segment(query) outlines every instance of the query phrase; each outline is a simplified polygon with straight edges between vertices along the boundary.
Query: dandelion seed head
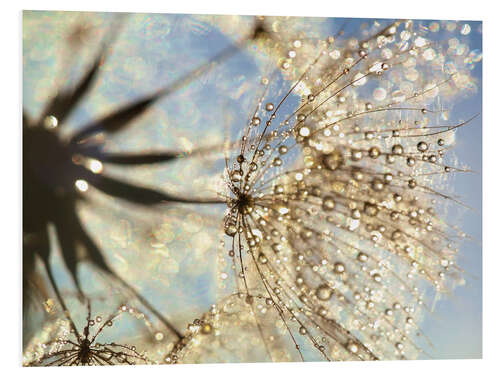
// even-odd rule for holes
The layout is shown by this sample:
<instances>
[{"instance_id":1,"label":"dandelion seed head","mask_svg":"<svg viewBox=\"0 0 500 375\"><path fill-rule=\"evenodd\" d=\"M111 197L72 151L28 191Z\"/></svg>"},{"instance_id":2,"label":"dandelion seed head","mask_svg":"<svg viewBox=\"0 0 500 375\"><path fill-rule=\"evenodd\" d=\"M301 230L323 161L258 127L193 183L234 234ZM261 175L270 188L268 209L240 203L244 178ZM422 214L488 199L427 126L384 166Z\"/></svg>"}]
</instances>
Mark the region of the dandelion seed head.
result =
<instances>
[{"instance_id":1,"label":"dandelion seed head","mask_svg":"<svg viewBox=\"0 0 500 375\"><path fill-rule=\"evenodd\" d=\"M253 170L248 164L232 163L242 173L244 184L232 181L230 207L238 207L251 200L254 210L234 210L225 218L243 228L230 245L236 255L231 263L240 274L235 286L243 294L261 295L280 309L269 307L255 323L262 328L271 320L282 330L280 337L285 336L300 348L295 351L302 357L303 339L317 349L316 337L323 335L321 355L362 359L415 358L421 355L422 333L416 323L401 330L397 327L408 322L420 322L424 315L425 299L434 292L453 288L458 270L444 269L441 254L453 235L445 221L433 210L439 187L446 186L444 170L452 168L442 163L446 145L453 145L453 127L439 124L441 111L438 103L450 101L457 95L448 87L459 78L437 73L433 65L442 62L443 46L412 31L413 23L395 23L393 32L363 42L363 49L357 55L337 56L336 51L357 49L359 45L351 39L344 45L341 37L335 39L335 46L303 40L284 76L292 82L290 94L300 96L296 109L287 113L276 106L261 133L247 135L248 143L242 146L246 160L258 160L259 169ZM269 140L271 148L261 158L257 151L261 143L275 128L281 135ZM279 171L270 167L275 159L280 153ZM270 92L272 103L279 103L283 97L274 97ZM254 228L259 228L261 236L254 236ZM464 85L471 78L465 72ZM447 279L446 272L456 275ZM283 40L283 53L288 42ZM239 193L246 186L246 194Z\"/></svg>"}]
</instances>

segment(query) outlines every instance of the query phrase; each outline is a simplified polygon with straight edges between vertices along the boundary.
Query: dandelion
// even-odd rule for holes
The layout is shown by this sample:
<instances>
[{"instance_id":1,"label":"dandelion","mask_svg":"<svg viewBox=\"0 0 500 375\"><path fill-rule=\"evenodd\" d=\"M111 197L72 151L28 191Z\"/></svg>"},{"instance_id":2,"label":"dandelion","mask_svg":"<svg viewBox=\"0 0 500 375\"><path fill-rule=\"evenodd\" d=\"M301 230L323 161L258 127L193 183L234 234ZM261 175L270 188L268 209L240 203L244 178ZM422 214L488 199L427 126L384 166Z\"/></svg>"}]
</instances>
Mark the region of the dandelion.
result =
<instances>
[{"instance_id":1,"label":"dandelion","mask_svg":"<svg viewBox=\"0 0 500 375\"><path fill-rule=\"evenodd\" d=\"M293 53L293 62L278 67L295 82L282 96L270 98L277 87L270 86L259 101L241 140L239 155L225 159L228 209L224 223L229 249L228 256L237 287L249 306L247 310L254 317L263 342L268 343L268 335L281 325L281 335L291 340L299 359L315 358L306 355L312 347L326 360L407 359L429 354L422 349L423 345L432 345L419 327L419 322L430 308L425 301L431 291L449 294L461 277L461 269L455 264L456 248L465 234L448 225L441 211L447 201L461 202L442 191L448 173L470 171L446 163L445 155L453 145L455 131L473 120L450 124L443 121L444 103L455 98L460 88L468 89L473 81L466 70L449 75L437 68L446 54L440 45L415 32L413 21L397 21L363 40L331 38L318 43L292 38L289 34L275 35L269 43L278 57L299 41L306 54ZM252 294L267 300L270 307L260 314ZM281 351L268 347L270 360L287 360ZM293 110L288 104L296 94L300 99ZM458 59L455 65L465 69L463 61Z\"/></svg>"},{"instance_id":2,"label":"dandelion","mask_svg":"<svg viewBox=\"0 0 500 375\"><path fill-rule=\"evenodd\" d=\"M78 329L69 312L66 311L66 320L57 320L54 324L50 324L41 339L34 339L26 353L24 360L24 366L77 366L122 365L147 364L152 362L144 354L139 352L134 345L122 344L113 342L107 343L99 342L98 338L104 330L114 326L118 317L122 314L128 312L133 313L134 309L125 305L120 306L116 311L105 319L98 315L92 320L91 315L91 308L90 301L87 301L87 312L86 323L81 332ZM55 339L44 340L44 336L50 336L60 334Z\"/></svg>"},{"instance_id":3,"label":"dandelion","mask_svg":"<svg viewBox=\"0 0 500 375\"><path fill-rule=\"evenodd\" d=\"M120 16L111 22L110 30L102 40L101 45L90 66L73 86L57 87L38 119L33 119L25 109L23 116L23 256L25 308L40 288L37 284L43 277L36 278L36 260L40 259L59 303L66 309L49 260L53 246L49 233L49 226L54 225L57 240L62 252L62 258L80 295L85 296L76 273L78 266L85 260L93 265L121 288L135 295L146 306L163 320L174 334L180 335L155 308L109 266L104 255L94 239L89 235L77 213L77 206L84 201L89 201L89 190L96 189L114 198L145 207L150 207L170 203L220 203L220 200L175 196L153 188L137 185L114 177L107 173L108 168L113 165L128 167L172 162L178 159L179 151L116 153L106 151L106 139L125 130L158 101L183 87L208 71L216 63L228 58L235 53L252 38L253 34L229 46L207 63L203 63L165 87L112 110L110 114L92 119L78 130L69 135L64 132L68 124L67 120L89 93L101 73L123 21ZM68 40L71 55L63 59L66 65L73 63L75 55L82 46L80 42L90 25L76 25ZM191 150L190 155L195 157L208 150Z\"/></svg>"},{"instance_id":4,"label":"dandelion","mask_svg":"<svg viewBox=\"0 0 500 375\"><path fill-rule=\"evenodd\" d=\"M447 222L446 205L462 203L449 192L451 174L470 171L450 160L456 130L474 124L474 114L464 122L449 121L453 104L478 88L470 70L481 60L481 53L466 46L469 28L457 27L448 44L439 41L440 34L453 32L418 21L371 21L363 26L346 22L328 37L317 31L318 20L271 17L248 18L201 16L187 22L200 34L212 23L236 41L228 50L169 86L116 112L128 121L110 121L113 115L77 132L77 141L63 144L65 153L80 156L71 164L72 178L67 186L73 195L64 216L75 222L74 203L88 197L93 189L144 206L167 202L194 203L228 203L222 226L225 236L217 251L219 293L210 310L188 325L184 333L163 318L167 332L153 330L152 340L146 347L150 363L186 363L236 361L350 360L407 359L432 356L432 345L420 325L432 309L431 298L438 293L450 293L462 279L462 269L456 265L457 250L465 235ZM208 138L208 131L223 120L234 121L235 106L248 107L249 78L224 68L223 60L237 50L239 62L248 57L266 74L252 78L262 84L245 121L225 128L231 136L238 131L240 137L225 148L225 165L203 163L202 169L225 168L218 199L193 199L120 181L108 186L111 165L149 165L173 161L179 153L112 154L98 140L112 133L118 134L158 101L189 84L201 85L205 106L193 107L194 95L183 95L179 101L192 124L211 123L195 130L195 139L180 138L190 156L205 152L193 147L198 138ZM206 211L195 204L174 219L172 211L163 211L164 221L150 232L155 255L142 248L137 252L143 278L133 286L124 285L151 313L163 316L134 290L143 282L151 282L185 314L183 285L201 269L210 268L211 228L217 208L211 209L205 221L200 219ZM117 279L80 223L63 246L64 231L56 230L65 262L76 282L77 252L71 242L81 242L92 263ZM50 134L57 134L65 118L50 111L40 120L25 119L25 123ZM48 266L48 252L39 252L39 246L25 246L25 254L44 258L52 286L64 310L69 314ZM174 296L170 296L166 277L155 278L163 270L177 274ZM183 260L175 263L170 245L187 243ZM124 269L134 272L138 264L115 252ZM91 348L84 342L72 347L73 361ZM196 301L206 301L211 285L204 280ZM40 356L47 364L71 363L45 353ZM50 218L36 214L43 219L35 235L44 234ZM220 103L225 89L229 92L226 106L213 106L212 97ZM137 63L129 67L139 79L142 73ZM123 240L123 250L142 247ZM220 81L232 76L228 89ZM210 69L215 71L213 78L202 75ZM191 169L186 168L184 175L192 181ZM183 119L176 127L192 126ZM174 341L165 340L166 333L176 336ZM147 38L154 24L143 31ZM169 29L160 31L166 41ZM205 95L213 84L215 94ZM68 227L58 222L55 229ZM70 95L71 103L80 96ZM268 74L269 64L276 68Z\"/></svg>"}]
</instances>

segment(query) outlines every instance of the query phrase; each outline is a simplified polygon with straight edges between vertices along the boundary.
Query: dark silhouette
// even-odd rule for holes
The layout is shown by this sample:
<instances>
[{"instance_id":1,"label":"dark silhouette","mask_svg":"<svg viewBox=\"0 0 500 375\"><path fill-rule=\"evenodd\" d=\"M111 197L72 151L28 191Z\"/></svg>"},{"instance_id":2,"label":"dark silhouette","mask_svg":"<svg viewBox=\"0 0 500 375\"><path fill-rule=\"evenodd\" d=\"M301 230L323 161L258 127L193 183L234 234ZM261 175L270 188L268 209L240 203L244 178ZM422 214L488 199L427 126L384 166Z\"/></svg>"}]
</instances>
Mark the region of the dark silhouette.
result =
<instances>
[{"instance_id":1,"label":"dark silhouette","mask_svg":"<svg viewBox=\"0 0 500 375\"><path fill-rule=\"evenodd\" d=\"M219 199L201 199L170 195L151 188L134 185L90 170L82 164L81 160L90 157L103 165L107 163L126 165L165 163L175 161L180 152L165 152L138 154L110 154L103 151L91 138L99 133L108 134L122 131L160 99L169 95L206 72L217 62L225 60L241 49L247 42L263 32L263 28L257 24L258 33L252 31L249 37L231 45L211 59L159 91L124 105L105 117L95 119L73 135L68 143L59 137L59 129L63 127L67 118L89 92L99 73L100 66L105 62L107 53L116 33L108 36L92 65L74 87L59 90L57 95L48 103L38 119L33 119L23 110L23 302L25 310L33 292L42 289L42 285L35 285L34 274L35 258L39 257L45 266L50 283L63 310L67 310L49 263L50 246L47 226L52 223L55 227L64 262L72 277L80 297L85 297L77 276L77 265L85 259L122 287L131 292L179 338L181 334L137 292L109 267L101 250L87 233L76 212L77 201L86 199L82 191L90 185L111 196L144 206L173 203L226 203ZM77 245L84 249L84 256L76 251Z\"/></svg>"}]
</instances>

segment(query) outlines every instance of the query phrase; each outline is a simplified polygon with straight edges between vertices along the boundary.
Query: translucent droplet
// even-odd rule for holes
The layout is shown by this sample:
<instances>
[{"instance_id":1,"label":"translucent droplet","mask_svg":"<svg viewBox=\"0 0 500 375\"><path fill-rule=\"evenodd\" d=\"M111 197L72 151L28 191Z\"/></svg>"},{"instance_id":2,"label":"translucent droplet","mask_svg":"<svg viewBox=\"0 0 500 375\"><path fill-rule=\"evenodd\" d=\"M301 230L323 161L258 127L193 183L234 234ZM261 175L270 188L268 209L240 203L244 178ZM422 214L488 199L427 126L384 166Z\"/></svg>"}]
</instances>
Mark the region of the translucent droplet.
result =
<instances>
[{"instance_id":1,"label":"translucent droplet","mask_svg":"<svg viewBox=\"0 0 500 375\"><path fill-rule=\"evenodd\" d=\"M359 350L358 346L353 342L349 342L347 345L347 349L352 353L357 353Z\"/></svg>"},{"instance_id":2,"label":"translucent droplet","mask_svg":"<svg viewBox=\"0 0 500 375\"><path fill-rule=\"evenodd\" d=\"M87 181L86 181L82 179L79 179L75 181L75 186L77 190L81 192L85 192L87 191L89 187Z\"/></svg>"},{"instance_id":3,"label":"translucent droplet","mask_svg":"<svg viewBox=\"0 0 500 375\"><path fill-rule=\"evenodd\" d=\"M368 255L362 252L360 252L357 257L358 261L362 262L366 262L368 259Z\"/></svg>"},{"instance_id":4,"label":"translucent droplet","mask_svg":"<svg viewBox=\"0 0 500 375\"><path fill-rule=\"evenodd\" d=\"M335 273L337 273L341 274L341 273L345 272L345 265L343 264L344 263L338 262L334 264L334 269Z\"/></svg>"},{"instance_id":5,"label":"translucent droplet","mask_svg":"<svg viewBox=\"0 0 500 375\"><path fill-rule=\"evenodd\" d=\"M334 171L340 167L343 163L343 157L340 151L336 150L335 150L329 154L325 155L323 158L323 163L325 167L329 170Z\"/></svg>"},{"instance_id":6,"label":"translucent droplet","mask_svg":"<svg viewBox=\"0 0 500 375\"><path fill-rule=\"evenodd\" d=\"M225 231L226 235L233 237L237 232L237 228L236 225L232 224L230 224L225 227Z\"/></svg>"},{"instance_id":7,"label":"translucent droplet","mask_svg":"<svg viewBox=\"0 0 500 375\"><path fill-rule=\"evenodd\" d=\"M202 327L201 332L206 335L211 333L212 331L212 326L208 323L204 323Z\"/></svg>"},{"instance_id":8,"label":"translucent droplet","mask_svg":"<svg viewBox=\"0 0 500 375\"><path fill-rule=\"evenodd\" d=\"M374 146L369 149L369 156L373 159L375 159L379 157L380 155L380 151L378 147Z\"/></svg>"},{"instance_id":9,"label":"translucent droplet","mask_svg":"<svg viewBox=\"0 0 500 375\"><path fill-rule=\"evenodd\" d=\"M326 301L330 299L332 295L332 289L327 285L324 284L319 286L318 287L315 292L316 296L319 300Z\"/></svg>"},{"instance_id":10,"label":"translucent droplet","mask_svg":"<svg viewBox=\"0 0 500 375\"><path fill-rule=\"evenodd\" d=\"M417 144L417 148L420 152L424 152L428 150L428 148L429 148L427 143L423 141L422 141Z\"/></svg>"},{"instance_id":11,"label":"translucent droplet","mask_svg":"<svg viewBox=\"0 0 500 375\"><path fill-rule=\"evenodd\" d=\"M382 180L378 178L374 178L372 181L371 186L374 191L382 191L384 188L384 184Z\"/></svg>"},{"instance_id":12,"label":"translucent droplet","mask_svg":"<svg viewBox=\"0 0 500 375\"><path fill-rule=\"evenodd\" d=\"M403 154L404 150L402 146L403 145L397 144L392 147L392 153L395 155L399 155Z\"/></svg>"},{"instance_id":13,"label":"translucent droplet","mask_svg":"<svg viewBox=\"0 0 500 375\"><path fill-rule=\"evenodd\" d=\"M335 202L332 196L326 196L323 198L323 202L322 206L324 211L332 211L335 207Z\"/></svg>"},{"instance_id":14,"label":"translucent droplet","mask_svg":"<svg viewBox=\"0 0 500 375\"><path fill-rule=\"evenodd\" d=\"M58 124L58 119L54 116L50 115L46 117L45 118L43 122L45 129L50 130L57 128Z\"/></svg>"},{"instance_id":15,"label":"translucent droplet","mask_svg":"<svg viewBox=\"0 0 500 375\"><path fill-rule=\"evenodd\" d=\"M308 127L304 126L302 127L301 127L299 131L299 135L303 137L306 137L310 135L310 129Z\"/></svg>"},{"instance_id":16,"label":"translucent droplet","mask_svg":"<svg viewBox=\"0 0 500 375\"><path fill-rule=\"evenodd\" d=\"M235 170L231 175L231 181L234 182L239 182L242 178L242 172L239 170Z\"/></svg>"}]
</instances>

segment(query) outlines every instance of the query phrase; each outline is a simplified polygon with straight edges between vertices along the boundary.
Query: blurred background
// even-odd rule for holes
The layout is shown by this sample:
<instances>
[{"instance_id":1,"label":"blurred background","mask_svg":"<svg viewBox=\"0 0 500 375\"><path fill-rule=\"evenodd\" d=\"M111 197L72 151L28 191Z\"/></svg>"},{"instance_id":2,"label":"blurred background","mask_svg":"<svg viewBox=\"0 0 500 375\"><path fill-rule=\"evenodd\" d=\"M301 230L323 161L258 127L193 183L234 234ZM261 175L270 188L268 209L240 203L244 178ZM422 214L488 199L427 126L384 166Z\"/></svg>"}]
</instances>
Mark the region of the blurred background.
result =
<instances>
[{"instance_id":1,"label":"blurred background","mask_svg":"<svg viewBox=\"0 0 500 375\"><path fill-rule=\"evenodd\" d=\"M158 91L204 62L251 30L254 18L157 14L131 14L116 23L117 15L109 13L46 12L24 11L23 16L23 107L34 119L41 114L44 104L63 86L76 82L93 62L105 36L120 24L120 29L91 91L66 121L60 136L68 137L93 119L109 112L118 106ZM113 199L92 188L86 192L88 199L79 205L78 212L91 236L96 239L114 270L132 284L160 311L164 312L180 330L217 300L217 251L223 238L221 227L224 207L183 205L173 204L154 210ZM136 184L155 187L165 192L191 196L213 197L220 184L221 156L214 148L240 132L259 93L260 80L266 68L259 51L241 51L182 88L163 98L122 132L102 140L102 146L109 152L142 152L164 150L180 151L176 161L154 166L106 167L105 173ZM480 115L469 125L458 130L454 155L462 164L477 172L453 176L453 190L471 209L458 209L449 214L449 222L458 225L474 239L463 243L457 263L465 270L466 285L457 287L453 296L444 296L435 303L434 311L424 322L423 330L435 345L433 358L480 358L482 351L482 245L482 177L482 124ZM450 109L450 121L458 123L482 112L482 31L480 22L423 20L419 24L454 49L458 30L459 42L469 45L462 53L465 60L474 50L476 58L469 64L477 86ZM343 29L346 34L360 32L368 21L363 19L336 19L317 18L297 20L297 26L322 39ZM120 300L112 286L84 264L79 270L84 290L90 294L112 296L117 305ZM56 278L69 299L73 283L57 254L59 250L55 244L52 260ZM201 156L190 156L192 151L201 147L215 150ZM35 312L31 329L36 332L40 323ZM237 24L239 35L229 33L232 24ZM382 26L391 20L380 20Z\"/></svg>"}]
</instances>

